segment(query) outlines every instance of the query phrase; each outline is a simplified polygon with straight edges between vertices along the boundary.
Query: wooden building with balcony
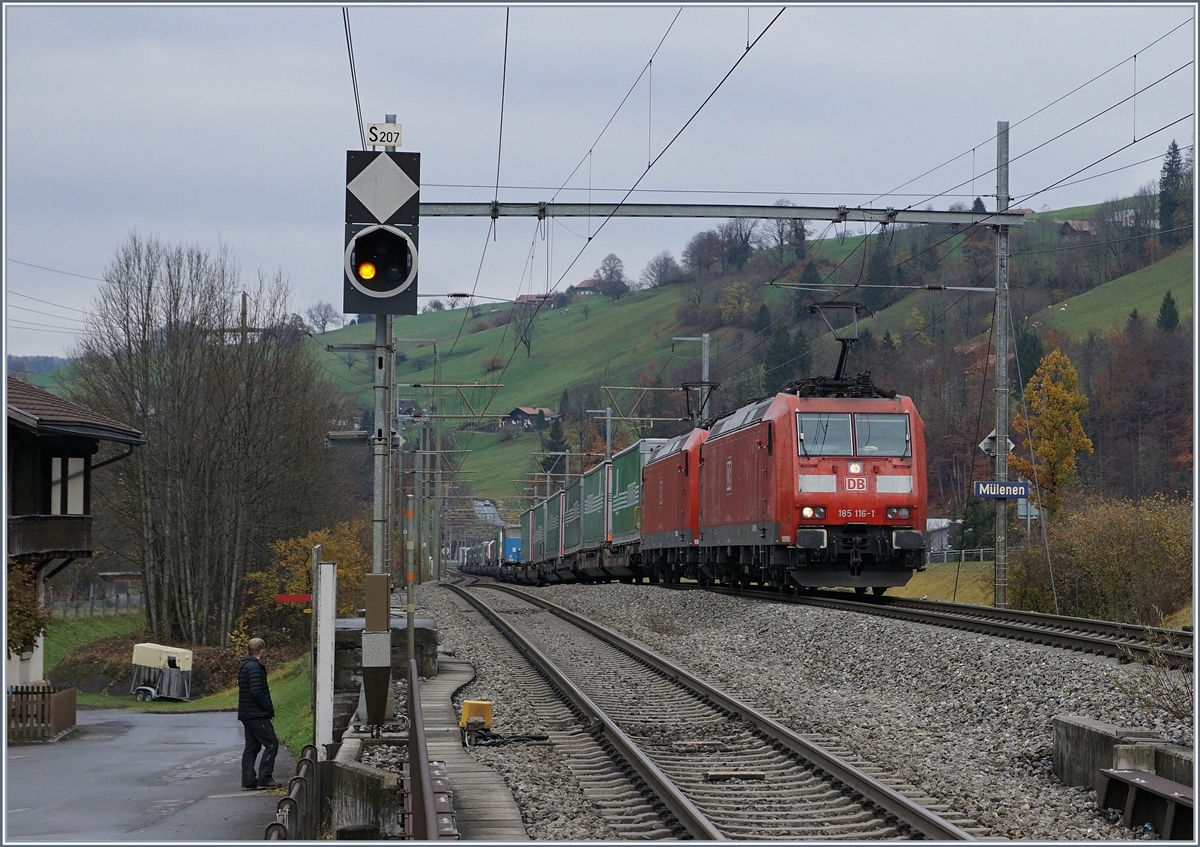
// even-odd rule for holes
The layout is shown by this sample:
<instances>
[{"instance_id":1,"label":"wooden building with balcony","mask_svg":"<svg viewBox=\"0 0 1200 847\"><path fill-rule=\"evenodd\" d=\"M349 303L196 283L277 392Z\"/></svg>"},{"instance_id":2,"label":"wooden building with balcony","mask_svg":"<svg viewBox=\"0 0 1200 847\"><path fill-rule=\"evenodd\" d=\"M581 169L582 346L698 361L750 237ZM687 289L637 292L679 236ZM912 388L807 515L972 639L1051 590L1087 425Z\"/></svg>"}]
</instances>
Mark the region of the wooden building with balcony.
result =
<instances>
[{"instance_id":1,"label":"wooden building with balcony","mask_svg":"<svg viewBox=\"0 0 1200 847\"><path fill-rule=\"evenodd\" d=\"M128 457L136 446L146 443L142 432L18 379L8 375L6 385L7 441L6 520L8 564L30 564L39 582L52 577L78 558L90 557L93 553L91 496L92 472L103 465ZM28 684L42 680L43 671L40 644L31 651L8 661L8 684ZM98 463L93 462L102 441L125 446L125 451Z\"/></svg>"}]
</instances>

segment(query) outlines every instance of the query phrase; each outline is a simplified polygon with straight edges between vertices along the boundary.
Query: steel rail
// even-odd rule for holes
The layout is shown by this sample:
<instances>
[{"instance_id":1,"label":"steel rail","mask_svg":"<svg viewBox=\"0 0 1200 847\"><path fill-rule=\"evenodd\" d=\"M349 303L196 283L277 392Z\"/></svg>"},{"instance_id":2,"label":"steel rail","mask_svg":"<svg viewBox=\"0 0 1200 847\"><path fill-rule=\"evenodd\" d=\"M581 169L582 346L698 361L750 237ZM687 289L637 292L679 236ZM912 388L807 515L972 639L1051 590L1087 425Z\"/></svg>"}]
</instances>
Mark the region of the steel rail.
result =
<instances>
[{"instance_id":1,"label":"steel rail","mask_svg":"<svg viewBox=\"0 0 1200 847\"><path fill-rule=\"evenodd\" d=\"M694 690L731 714L754 725L761 732L777 740L794 753L816 766L860 795L866 800L898 818L925 837L937 840L976 840L971 834L875 779L745 703L712 686L656 653L631 641L618 633L568 609L508 585L488 584L488 588L506 592L539 606L624 650L679 683Z\"/></svg>"},{"instance_id":2,"label":"steel rail","mask_svg":"<svg viewBox=\"0 0 1200 847\"><path fill-rule=\"evenodd\" d=\"M963 630L1119 658L1148 658L1163 657L1173 664L1192 663L1193 657L1193 633L1019 610L1002 609L966 604L884 597L850 597L844 592L823 591L805 594L785 595L764 591L740 591L729 587L711 586L702 589L742 597L838 609ZM678 584L669 588L693 589L690 584Z\"/></svg>"},{"instance_id":3,"label":"steel rail","mask_svg":"<svg viewBox=\"0 0 1200 847\"><path fill-rule=\"evenodd\" d=\"M637 746L616 724L545 655L478 598L458 585L443 582L443 585L463 597L524 654L572 704L590 724L590 728L601 733L659 798L693 838L716 841L728 840L707 818Z\"/></svg>"}]
</instances>

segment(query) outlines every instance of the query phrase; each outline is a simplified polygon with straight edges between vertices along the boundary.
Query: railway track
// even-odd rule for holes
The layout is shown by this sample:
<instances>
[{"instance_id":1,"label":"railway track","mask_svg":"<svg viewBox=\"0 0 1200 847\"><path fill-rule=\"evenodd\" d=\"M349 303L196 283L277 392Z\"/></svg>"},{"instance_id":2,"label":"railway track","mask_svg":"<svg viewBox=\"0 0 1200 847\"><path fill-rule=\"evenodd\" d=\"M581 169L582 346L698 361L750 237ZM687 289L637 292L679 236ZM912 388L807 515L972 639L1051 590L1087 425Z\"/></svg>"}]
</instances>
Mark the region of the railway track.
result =
<instances>
[{"instance_id":1,"label":"railway track","mask_svg":"<svg viewBox=\"0 0 1200 847\"><path fill-rule=\"evenodd\" d=\"M918 802L911 787L887 783L884 775L872 774L693 676L681 668L617 634L562 607L507 586L485 584L466 587L449 585L494 624L569 702L576 715L654 799L650 802L675 836L711 840L742 839L865 839L926 838L940 840L973 840L970 821L950 821L937 814L948 810Z\"/></svg>"},{"instance_id":2,"label":"railway track","mask_svg":"<svg viewBox=\"0 0 1200 847\"><path fill-rule=\"evenodd\" d=\"M1194 660L1193 633L1025 611L946 602L860 595L830 591L791 595L766 592L707 587L702 589L749 598L801 604L852 611L1009 638L1060 648L1137 661L1162 661L1175 666L1190 666ZM687 590L699 588L688 583L668 587Z\"/></svg>"}]
</instances>

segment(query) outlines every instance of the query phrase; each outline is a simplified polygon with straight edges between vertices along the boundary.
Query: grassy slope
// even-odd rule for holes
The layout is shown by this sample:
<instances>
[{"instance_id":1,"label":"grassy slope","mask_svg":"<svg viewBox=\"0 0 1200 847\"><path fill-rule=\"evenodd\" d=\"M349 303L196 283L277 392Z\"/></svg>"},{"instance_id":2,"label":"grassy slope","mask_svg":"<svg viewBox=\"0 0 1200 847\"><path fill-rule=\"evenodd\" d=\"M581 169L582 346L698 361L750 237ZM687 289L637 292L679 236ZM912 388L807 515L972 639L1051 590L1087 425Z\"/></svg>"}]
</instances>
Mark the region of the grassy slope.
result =
<instances>
[{"instance_id":1,"label":"grassy slope","mask_svg":"<svg viewBox=\"0 0 1200 847\"><path fill-rule=\"evenodd\" d=\"M71 651L86 644L114 636L132 634L145 629L145 616L142 611L124 614L67 620L52 620L44 636L44 669L47 674Z\"/></svg>"},{"instance_id":2,"label":"grassy slope","mask_svg":"<svg viewBox=\"0 0 1200 847\"><path fill-rule=\"evenodd\" d=\"M1169 290L1176 301L1182 322L1193 314L1194 250L1191 244L1165 259L1133 273L1096 287L1063 303L1054 304L1044 311L1041 320L1043 328L1061 329L1076 338L1084 338L1093 329L1107 331L1122 327L1134 308L1151 323L1156 319L1165 293Z\"/></svg>"}]
</instances>

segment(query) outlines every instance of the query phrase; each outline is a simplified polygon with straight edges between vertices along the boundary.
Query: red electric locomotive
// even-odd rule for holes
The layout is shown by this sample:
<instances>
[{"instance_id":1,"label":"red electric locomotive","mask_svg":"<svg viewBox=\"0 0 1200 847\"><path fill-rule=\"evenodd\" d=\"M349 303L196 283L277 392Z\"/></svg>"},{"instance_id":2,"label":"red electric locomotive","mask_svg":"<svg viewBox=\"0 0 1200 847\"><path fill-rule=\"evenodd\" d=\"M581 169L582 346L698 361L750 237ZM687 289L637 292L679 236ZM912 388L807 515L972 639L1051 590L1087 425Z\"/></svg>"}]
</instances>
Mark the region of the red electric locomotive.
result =
<instances>
[{"instance_id":1,"label":"red electric locomotive","mask_svg":"<svg viewBox=\"0 0 1200 847\"><path fill-rule=\"evenodd\" d=\"M644 566L652 572L670 573L690 563L698 563L700 452L701 446L708 434L706 430L698 428L669 440L655 451L643 469L641 547Z\"/></svg>"},{"instance_id":2,"label":"red electric locomotive","mask_svg":"<svg viewBox=\"0 0 1200 847\"><path fill-rule=\"evenodd\" d=\"M873 588L877 591L907 583L913 572L923 567L924 529L927 512L924 425L909 397L805 397L785 393L746 407L713 425L701 449L698 578L736 585L749 584Z\"/></svg>"},{"instance_id":3,"label":"red electric locomotive","mask_svg":"<svg viewBox=\"0 0 1200 847\"><path fill-rule=\"evenodd\" d=\"M643 550L658 580L673 582L684 577L732 585L871 588L878 593L907 583L914 571L923 569L927 510L926 461L923 422L910 398L876 389L867 372L846 378L844 365L856 334L841 338L842 352L835 376L799 380L776 396L747 405L702 430L674 439L656 454L646 469ZM684 497L697 523L685 520ZM850 307L856 305L836 303L824 307Z\"/></svg>"}]
</instances>

